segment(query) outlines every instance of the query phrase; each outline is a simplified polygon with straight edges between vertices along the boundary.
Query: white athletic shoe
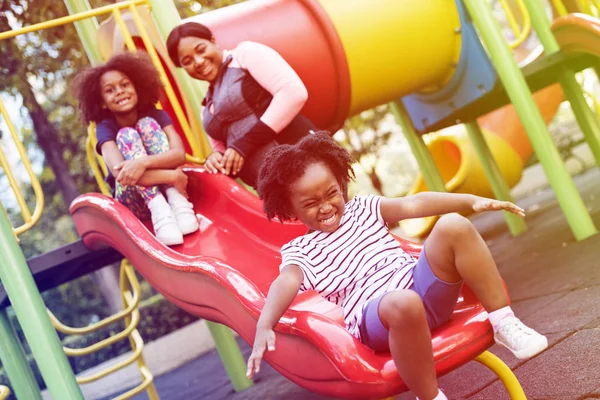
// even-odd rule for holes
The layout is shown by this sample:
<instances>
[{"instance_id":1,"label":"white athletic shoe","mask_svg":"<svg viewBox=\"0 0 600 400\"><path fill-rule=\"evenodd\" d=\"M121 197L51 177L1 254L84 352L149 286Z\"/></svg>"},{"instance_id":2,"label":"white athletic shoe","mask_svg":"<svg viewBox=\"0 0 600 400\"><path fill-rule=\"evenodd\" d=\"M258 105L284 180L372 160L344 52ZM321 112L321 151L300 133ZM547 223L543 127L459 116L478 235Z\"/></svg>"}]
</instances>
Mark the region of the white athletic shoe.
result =
<instances>
[{"instance_id":1,"label":"white athletic shoe","mask_svg":"<svg viewBox=\"0 0 600 400\"><path fill-rule=\"evenodd\" d=\"M528 359L540 353L548 347L548 343L547 338L534 330L528 327L516 317L510 316L501 320L494 336L495 342L505 347L509 350L519 359Z\"/></svg>"},{"instance_id":2,"label":"white athletic shoe","mask_svg":"<svg viewBox=\"0 0 600 400\"><path fill-rule=\"evenodd\" d=\"M172 211L169 205L162 194L152 199L148 204L155 235L160 242L168 246L178 245L183 243L183 236L178 226Z\"/></svg>"},{"instance_id":3,"label":"white athletic shoe","mask_svg":"<svg viewBox=\"0 0 600 400\"><path fill-rule=\"evenodd\" d=\"M199 229L199 225L198 220L193 209L193 204L190 202L174 188L169 188L167 191L167 198L180 231L184 235L192 233Z\"/></svg>"}]
</instances>

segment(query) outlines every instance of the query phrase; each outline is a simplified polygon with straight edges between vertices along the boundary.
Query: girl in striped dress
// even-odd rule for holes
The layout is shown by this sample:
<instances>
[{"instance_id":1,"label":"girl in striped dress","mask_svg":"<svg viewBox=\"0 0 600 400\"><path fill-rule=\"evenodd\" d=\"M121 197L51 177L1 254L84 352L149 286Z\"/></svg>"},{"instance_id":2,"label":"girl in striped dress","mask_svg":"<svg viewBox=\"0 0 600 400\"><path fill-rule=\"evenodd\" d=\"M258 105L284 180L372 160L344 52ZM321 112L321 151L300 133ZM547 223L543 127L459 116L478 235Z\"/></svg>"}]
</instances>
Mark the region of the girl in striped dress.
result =
<instances>
[{"instance_id":1,"label":"girl in striped dress","mask_svg":"<svg viewBox=\"0 0 600 400\"><path fill-rule=\"evenodd\" d=\"M521 359L532 357L547 348L547 338L524 325L514 314L495 263L484 241L469 220L455 213L470 210L476 212L504 210L524 217L524 211L514 204L467 194L458 194L427 192L401 198L387 198L379 196L356 196L346 203L341 189L354 177L351 156L333 141L326 131L307 136L295 145L282 145L269 152L259 173L258 190L268 217L283 220L298 219L310 228L308 233L291 241L281 248L282 261L279 275L270 288L265 305L258 322L253 350L248 362L248 373L250 377L259 371L264 352L275 348L274 327L299 291L315 290L328 300L342 307L346 326L349 332L375 351L390 351L400 375L408 387L421 399L447 399L437 386L430 331L451 319L463 282L470 287L488 312L495 334L495 340ZM387 223L418 217L443 215L426 241L419 259L415 259L403 251L388 230Z\"/></svg>"}]
</instances>

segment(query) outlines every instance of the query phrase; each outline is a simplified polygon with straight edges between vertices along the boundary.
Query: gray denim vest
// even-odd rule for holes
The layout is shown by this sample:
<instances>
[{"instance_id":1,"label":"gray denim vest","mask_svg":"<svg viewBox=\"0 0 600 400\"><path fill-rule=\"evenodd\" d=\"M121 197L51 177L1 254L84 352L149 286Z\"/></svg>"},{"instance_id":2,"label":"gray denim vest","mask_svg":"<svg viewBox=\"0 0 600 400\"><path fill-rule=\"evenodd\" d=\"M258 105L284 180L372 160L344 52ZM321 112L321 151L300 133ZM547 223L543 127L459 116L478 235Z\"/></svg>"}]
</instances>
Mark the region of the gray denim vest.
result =
<instances>
[{"instance_id":1,"label":"gray denim vest","mask_svg":"<svg viewBox=\"0 0 600 400\"><path fill-rule=\"evenodd\" d=\"M205 107L202 116L204 129L211 137L228 145L248 132L258 121L260 117L268 107L272 99L272 95L255 81L253 77L245 70L241 68L232 68L228 67L232 60L232 56L228 55L224 61L215 80L210 86L203 103Z\"/></svg>"}]
</instances>

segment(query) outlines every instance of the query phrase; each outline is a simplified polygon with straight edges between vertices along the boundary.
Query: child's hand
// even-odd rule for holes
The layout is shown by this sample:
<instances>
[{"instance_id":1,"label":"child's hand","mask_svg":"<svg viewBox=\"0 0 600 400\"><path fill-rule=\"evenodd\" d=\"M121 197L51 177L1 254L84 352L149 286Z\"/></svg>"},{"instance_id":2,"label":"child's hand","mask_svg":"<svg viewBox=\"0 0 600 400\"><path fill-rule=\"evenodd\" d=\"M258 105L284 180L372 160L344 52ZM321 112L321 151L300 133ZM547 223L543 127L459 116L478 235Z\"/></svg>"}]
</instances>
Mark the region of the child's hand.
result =
<instances>
[{"instance_id":1,"label":"child's hand","mask_svg":"<svg viewBox=\"0 0 600 400\"><path fill-rule=\"evenodd\" d=\"M208 156L205 162L204 166L209 173L214 174L221 172L224 173L223 164L222 159L223 161L223 154L215 151Z\"/></svg>"},{"instance_id":2,"label":"child's hand","mask_svg":"<svg viewBox=\"0 0 600 400\"><path fill-rule=\"evenodd\" d=\"M188 198L187 190L186 190L188 182L188 178L187 176L183 171L181 167L179 167L174 170L175 172L174 178L172 184L174 188L187 198Z\"/></svg>"},{"instance_id":3,"label":"child's hand","mask_svg":"<svg viewBox=\"0 0 600 400\"><path fill-rule=\"evenodd\" d=\"M232 148L228 148L225 152L223 156L222 164L222 168L221 172L227 175L237 175L242 168L244 163L244 159L242 155Z\"/></svg>"},{"instance_id":4,"label":"child's hand","mask_svg":"<svg viewBox=\"0 0 600 400\"><path fill-rule=\"evenodd\" d=\"M247 364L247 377L251 378L260 371L260 365L264 354L266 350L271 351L275 351L275 334L273 330L274 329L257 327L253 349Z\"/></svg>"},{"instance_id":5,"label":"child's hand","mask_svg":"<svg viewBox=\"0 0 600 400\"><path fill-rule=\"evenodd\" d=\"M518 206L510 202L491 199L485 198L478 198L473 204L473 210L476 212L495 211L504 210L520 216L525 217L524 210Z\"/></svg>"},{"instance_id":6,"label":"child's hand","mask_svg":"<svg viewBox=\"0 0 600 400\"><path fill-rule=\"evenodd\" d=\"M137 159L124 161L116 165L114 169L119 172L119 173L116 179L121 185L127 186L131 186L136 185L139 180L147 169L145 162L142 157Z\"/></svg>"}]
</instances>

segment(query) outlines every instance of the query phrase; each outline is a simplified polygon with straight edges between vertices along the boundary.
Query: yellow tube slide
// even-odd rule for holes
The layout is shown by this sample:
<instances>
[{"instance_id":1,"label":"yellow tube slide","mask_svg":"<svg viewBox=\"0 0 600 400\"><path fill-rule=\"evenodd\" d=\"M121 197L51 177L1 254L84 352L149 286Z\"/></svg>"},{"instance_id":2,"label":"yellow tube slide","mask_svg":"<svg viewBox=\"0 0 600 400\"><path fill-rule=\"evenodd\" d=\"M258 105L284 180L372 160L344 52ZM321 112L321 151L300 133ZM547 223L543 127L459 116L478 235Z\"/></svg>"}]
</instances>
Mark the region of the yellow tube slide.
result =
<instances>
[{"instance_id":1,"label":"yellow tube slide","mask_svg":"<svg viewBox=\"0 0 600 400\"><path fill-rule=\"evenodd\" d=\"M327 13L334 25L345 51L351 81L351 103L348 115L352 115L417 91L440 87L451 78L460 56L461 45L460 22L455 0L321 0L320 5Z\"/></svg>"}]
</instances>

